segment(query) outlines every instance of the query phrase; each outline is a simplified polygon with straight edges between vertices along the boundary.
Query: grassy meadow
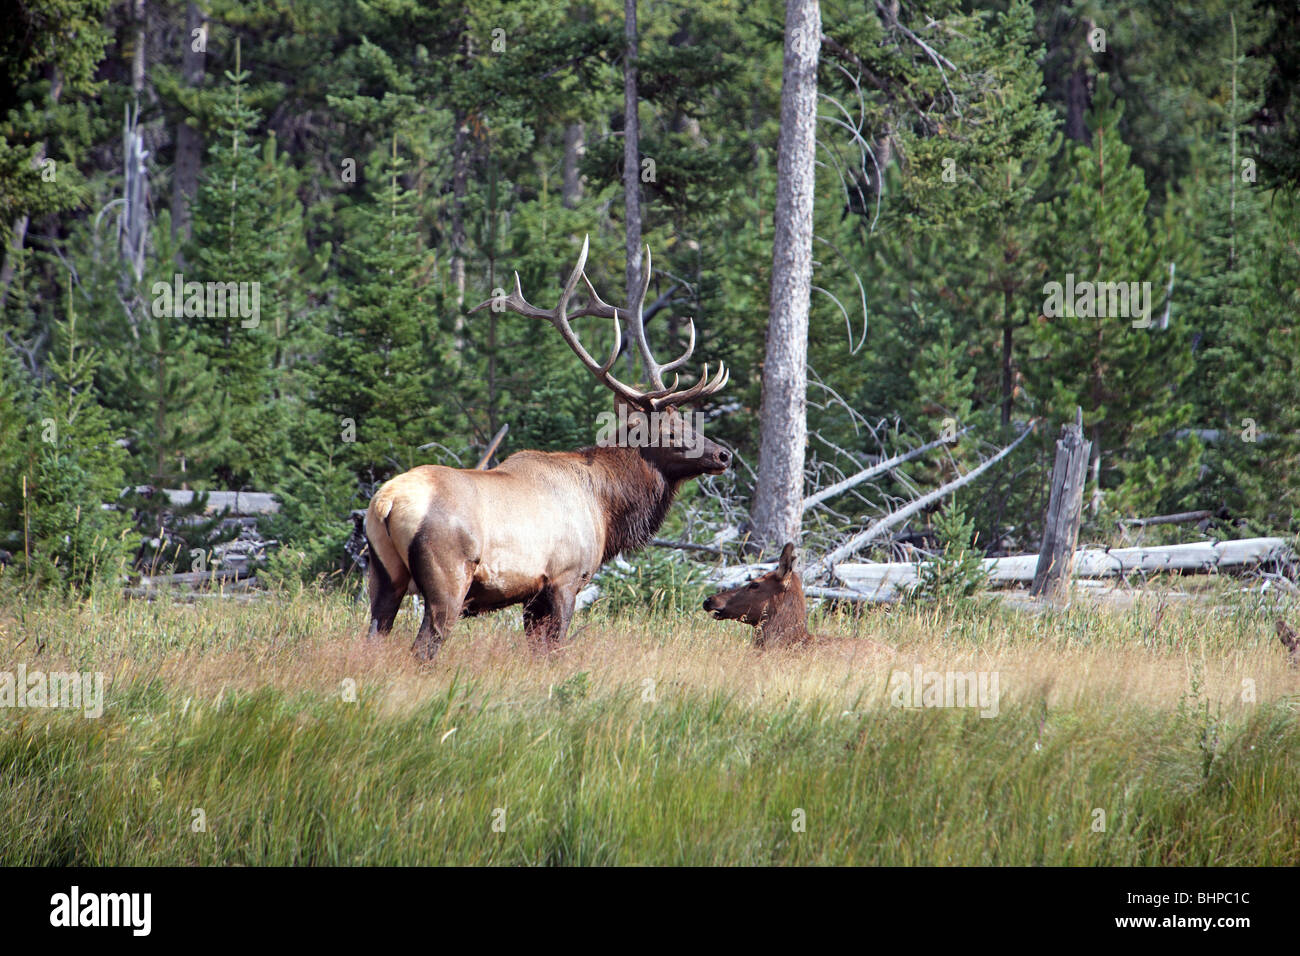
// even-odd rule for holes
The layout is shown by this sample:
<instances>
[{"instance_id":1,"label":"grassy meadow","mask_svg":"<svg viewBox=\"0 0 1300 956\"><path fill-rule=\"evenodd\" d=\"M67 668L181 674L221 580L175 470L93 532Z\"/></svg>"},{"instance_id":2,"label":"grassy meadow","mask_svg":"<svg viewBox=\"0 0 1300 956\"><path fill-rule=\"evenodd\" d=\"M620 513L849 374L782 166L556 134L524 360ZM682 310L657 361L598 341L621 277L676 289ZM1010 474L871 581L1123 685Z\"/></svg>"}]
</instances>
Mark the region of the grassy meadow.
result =
<instances>
[{"instance_id":1,"label":"grassy meadow","mask_svg":"<svg viewBox=\"0 0 1300 956\"><path fill-rule=\"evenodd\" d=\"M1273 635L1275 613L1243 598L1190 609L1149 594L1130 609L1027 613L985 604L950 608L896 607L817 617L815 630L844 640L808 650L755 653L745 627L692 614L579 615L570 644L547 660L530 656L515 613L462 621L433 664L419 665L408 652L416 624L408 602L388 643L364 640L365 609L344 596L303 590L253 602L151 603L101 595L83 603L5 597L0 613L0 671L102 671L105 690L102 717L51 708L0 708L0 865L611 864L846 864L1243 865L1300 864L1300 680ZM976 707L895 707L891 674L923 670L997 673L998 715L984 718Z\"/></svg>"}]
</instances>

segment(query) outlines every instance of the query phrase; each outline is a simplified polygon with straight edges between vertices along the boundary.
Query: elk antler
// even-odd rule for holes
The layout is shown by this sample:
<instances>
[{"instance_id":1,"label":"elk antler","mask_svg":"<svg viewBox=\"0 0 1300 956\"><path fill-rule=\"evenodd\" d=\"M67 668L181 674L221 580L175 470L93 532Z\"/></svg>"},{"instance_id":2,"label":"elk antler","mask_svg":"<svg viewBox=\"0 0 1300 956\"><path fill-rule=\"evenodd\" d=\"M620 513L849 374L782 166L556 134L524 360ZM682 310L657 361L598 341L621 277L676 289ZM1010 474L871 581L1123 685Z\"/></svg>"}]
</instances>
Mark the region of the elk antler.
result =
<instances>
[{"instance_id":1,"label":"elk antler","mask_svg":"<svg viewBox=\"0 0 1300 956\"><path fill-rule=\"evenodd\" d=\"M699 381L689 388L678 391L679 378L675 373L672 387L665 385L663 374L675 371L689 360L695 348L696 334L693 319L689 319L689 340L685 351L677 358L661 366L656 360L646 339L643 306L652 273L652 260L650 248L647 244L640 285L626 311L645 368L655 387L654 391L646 393L646 399L655 407L679 404L715 393L729 381L729 373L721 361L713 380L709 379L707 362Z\"/></svg>"},{"instance_id":2,"label":"elk antler","mask_svg":"<svg viewBox=\"0 0 1300 956\"><path fill-rule=\"evenodd\" d=\"M643 361L655 387L649 391L641 391L620 381L610 373L618 357L621 343L621 328L617 308L602 301L584 272L589 249L589 238L585 237L579 259L566 284L559 302L554 309L544 310L531 305L524 299L518 273L514 275L514 291L500 301L513 312L529 317L545 319L556 327L565 341L596 378L627 401L640 407L654 409L682 403L715 393L727 383L730 374L721 362L713 379L709 379L707 363L700 379L688 389L677 390L679 379L675 374L672 388L664 384L663 375L682 366L692 356L696 339L694 323L690 322L688 347L682 355L665 365L656 363L645 336L642 309L649 282L651 259L647 246L645 268L639 290L626 311ZM614 344L607 362L599 363L586 350L569 324L569 319L584 316L611 318L614 324ZM586 286L589 299L584 307L573 313L568 313L568 305L580 278ZM471 309L471 313L498 302L499 296L483 302Z\"/></svg>"},{"instance_id":3,"label":"elk antler","mask_svg":"<svg viewBox=\"0 0 1300 956\"><path fill-rule=\"evenodd\" d=\"M505 306L515 313L529 317L545 319L557 329L565 341L597 379L628 401L639 405L644 403L644 393L617 380L610 372L618 356L621 339L621 329L616 310L602 302L594 291L584 272L589 246L588 238L584 238L584 242L578 261L567 282L559 302L553 310L546 310L535 307L528 303L523 296L518 272L514 272L514 291L502 300ZM604 364L599 363L588 353L569 324L569 317L594 316L612 318L614 323L614 345L609 358ZM569 315L567 306L580 278L586 282L590 295L589 305ZM499 297L493 297L470 309L471 314L497 302Z\"/></svg>"}]
</instances>

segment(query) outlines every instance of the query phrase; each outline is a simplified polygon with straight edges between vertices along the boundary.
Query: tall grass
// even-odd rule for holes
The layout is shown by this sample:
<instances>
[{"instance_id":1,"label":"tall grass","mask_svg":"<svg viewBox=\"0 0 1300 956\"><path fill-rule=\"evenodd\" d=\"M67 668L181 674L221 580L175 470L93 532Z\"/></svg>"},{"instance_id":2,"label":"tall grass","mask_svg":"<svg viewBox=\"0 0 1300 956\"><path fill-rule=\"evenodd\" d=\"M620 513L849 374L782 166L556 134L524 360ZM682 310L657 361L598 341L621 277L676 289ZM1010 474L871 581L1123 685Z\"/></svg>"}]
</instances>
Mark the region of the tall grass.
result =
<instances>
[{"instance_id":1,"label":"tall grass","mask_svg":"<svg viewBox=\"0 0 1300 956\"><path fill-rule=\"evenodd\" d=\"M419 666L408 652L415 620L405 611L387 644L364 641L364 610L343 598L306 591L246 605L125 603L104 594L79 605L31 599L0 612L0 669L100 669L108 683L102 718L55 710L0 708L0 864L157 864L1295 864L1300 861L1300 684L1272 637L1272 618L1248 603L1195 611L1145 600L1122 614L1089 609L1036 616L981 608L907 608L820 618L816 630L850 640L808 651L754 653L744 629L693 614L595 615L576 623L573 643L546 661L531 657L511 615L462 622L432 665ZM890 674L914 669L997 671L1002 693L998 716L982 719L974 708L904 709L891 705ZM880 654L854 638L868 638L897 649Z\"/></svg>"}]
</instances>

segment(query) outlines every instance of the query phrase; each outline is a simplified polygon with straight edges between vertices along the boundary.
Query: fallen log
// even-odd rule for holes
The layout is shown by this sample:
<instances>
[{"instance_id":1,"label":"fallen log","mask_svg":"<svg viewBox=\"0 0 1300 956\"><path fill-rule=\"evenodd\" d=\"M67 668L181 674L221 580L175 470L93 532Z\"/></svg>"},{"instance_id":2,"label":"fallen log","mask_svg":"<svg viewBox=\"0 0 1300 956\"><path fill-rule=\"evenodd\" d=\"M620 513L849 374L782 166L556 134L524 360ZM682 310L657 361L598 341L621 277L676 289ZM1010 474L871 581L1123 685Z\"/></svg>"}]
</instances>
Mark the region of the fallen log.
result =
<instances>
[{"instance_id":1,"label":"fallen log","mask_svg":"<svg viewBox=\"0 0 1300 956\"><path fill-rule=\"evenodd\" d=\"M247 568L242 567L235 569L222 569L207 571L196 571L159 575L143 575L139 583L140 587L151 589L163 589L179 587L192 588L207 586L212 587L251 578L251 571Z\"/></svg>"},{"instance_id":2,"label":"fallen log","mask_svg":"<svg viewBox=\"0 0 1300 956\"><path fill-rule=\"evenodd\" d=\"M806 586L803 591L806 597L822 600L840 600L858 603L892 603L898 601L901 596L899 592L893 589L883 589L870 593L852 589L842 588L829 588L817 586Z\"/></svg>"},{"instance_id":3,"label":"fallen log","mask_svg":"<svg viewBox=\"0 0 1300 956\"><path fill-rule=\"evenodd\" d=\"M475 466L476 470L486 470L488 464L506 435L510 426L504 423L489 444L478 462Z\"/></svg>"},{"instance_id":4,"label":"fallen log","mask_svg":"<svg viewBox=\"0 0 1300 956\"><path fill-rule=\"evenodd\" d=\"M712 546L683 541L675 541L658 538L654 538L649 542L652 546L669 549L674 549L694 551L720 556L726 554L722 549Z\"/></svg>"},{"instance_id":5,"label":"fallen log","mask_svg":"<svg viewBox=\"0 0 1300 956\"><path fill-rule=\"evenodd\" d=\"M1176 524L1196 522L1213 517L1213 512L1209 510L1199 510L1187 512L1141 518L1135 518L1121 519L1118 523L1124 526L1141 527L1169 524Z\"/></svg>"},{"instance_id":6,"label":"fallen log","mask_svg":"<svg viewBox=\"0 0 1300 956\"><path fill-rule=\"evenodd\" d=\"M142 588L130 588L123 590L124 597L137 600L153 601L164 599L171 603L191 604L207 601L230 601L236 603L248 603L264 598L266 593L252 587L235 590L228 589L221 591L192 591L154 590Z\"/></svg>"},{"instance_id":7,"label":"fallen log","mask_svg":"<svg viewBox=\"0 0 1300 956\"><path fill-rule=\"evenodd\" d=\"M279 513L279 504L272 493L243 491L209 491L204 513L212 514L227 510L233 515L253 515ZM197 492L190 490L165 489L164 493L172 505L180 507L191 505L194 501Z\"/></svg>"},{"instance_id":8,"label":"fallen log","mask_svg":"<svg viewBox=\"0 0 1300 956\"><path fill-rule=\"evenodd\" d=\"M1187 572L1215 572L1239 570L1291 558L1291 551L1282 538L1255 538L1218 542L1200 542L1176 545L1111 549L1083 548L1075 551L1074 578L1108 578L1132 573ZM863 562L836 565L834 577L853 589L869 591L882 586L909 588L918 578L919 563ZM990 584L1016 584L1033 582L1039 556L1030 554L984 559L983 564Z\"/></svg>"},{"instance_id":9,"label":"fallen log","mask_svg":"<svg viewBox=\"0 0 1300 956\"><path fill-rule=\"evenodd\" d=\"M1255 538L1218 542L1198 542L1189 544L1113 549L1083 548L1075 552L1074 573L1075 578L1109 578L1131 573L1188 572L1225 572L1245 570L1275 561L1290 560L1292 554L1285 540L1280 538ZM839 585L870 600L889 600L918 583L920 567L926 562L857 562L836 564L833 577ZM991 585L1029 584L1033 581L1039 558L1035 553L983 559L983 566ZM732 588L775 568L775 561L719 568L708 576L709 582L721 588ZM805 585L805 593L811 593L811 586Z\"/></svg>"},{"instance_id":10,"label":"fallen log","mask_svg":"<svg viewBox=\"0 0 1300 956\"><path fill-rule=\"evenodd\" d=\"M950 438L941 438L904 453L892 457L858 472L806 498L801 509L806 512L823 501L866 481L892 470L902 464L940 446L953 444L956 440L970 431L971 426L967 426Z\"/></svg>"}]
</instances>

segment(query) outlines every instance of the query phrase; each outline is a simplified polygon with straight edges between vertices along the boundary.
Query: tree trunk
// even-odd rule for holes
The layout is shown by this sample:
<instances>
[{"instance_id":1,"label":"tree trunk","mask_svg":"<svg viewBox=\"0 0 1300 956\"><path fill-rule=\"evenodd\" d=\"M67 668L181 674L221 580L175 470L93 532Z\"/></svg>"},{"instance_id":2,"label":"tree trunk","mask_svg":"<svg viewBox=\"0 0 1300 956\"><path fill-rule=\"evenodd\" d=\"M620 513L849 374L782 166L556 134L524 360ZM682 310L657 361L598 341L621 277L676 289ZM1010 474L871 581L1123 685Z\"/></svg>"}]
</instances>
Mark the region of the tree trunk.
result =
<instances>
[{"instance_id":1,"label":"tree trunk","mask_svg":"<svg viewBox=\"0 0 1300 956\"><path fill-rule=\"evenodd\" d=\"M563 168L562 205L569 209L575 208L582 197L583 189L580 171L580 161L585 150L585 134L584 123L575 122L567 125L565 131Z\"/></svg>"},{"instance_id":2,"label":"tree trunk","mask_svg":"<svg viewBox=\"0 0 1300 956\"><path fill-rule=\"evenodd\" d=\"M135 24L133 43L132 72L132 90L137 99L144 89L144 84L146 68L147 13L145 0L134 0L132 7L132 18Z\"/></svg>"},{"instance_id":3,"label":"tree trunk","mask_svg":"<svg viewBox=\"0 0 1300 956\"><path fill-rule=\"evenodd\" d=\"M465 217L465 204L468 182L468 138L467 113L462 109L457 109L454 114L455 129L452 162L452 188L453 194L451 239L452 249L451 272L455 290L458 316L464 303L466 280L464 249L466 242ZM461 324L458 320L457 327L458 333Z\"/></svg>"},{"instance_id":4,"label":"tree trunk","mask_svg":"<svg viewBox=\"0 0 1300 956\"><path fill-rule=\"evenodd\" d=\"M641 245L642 223L641 215L637 60L638 52L637 25L637 0L625 0L624 103L624 165L623 176L625 195L626 270L625 275L628 301L632 300L641 281ZM628 325L635 321L635 317L629 317Z\"/></svg>"},{"instance_id":5,"label":"tree trunk","mask_svg":"<svg viewBox=\"0 0 1300 956\"><path fill-rule=\"evenodd\" d=\"M172 235L188 238L191 232L190 205L197 193L203 148L201 134L182 118L177 127L171 210ZM182 58L182 75L185 85L191 88L200 87L204 77L206 54L203 49L195 50L197 43L194 30L202 30L206 36L207 17L197 3L191 2L188 6L184 50Z\"/></svg>"},{"instance_id":6,"label":"tree trunk","mask_svg":"<svg viewBox=\"0 0 1300 956\"><path fill-rule=\"evenodd\" d=\"M1085 121L1085 115L1090 106L1090 97L1087 87L1086 69L1081 65L1070 73L1067 82L1066 98L1067 104L1067 117L1065 127L1065 134L1069 139L1085 144L1091 141Z\"/></svg>"},{"instance_id":7,"label":"tree trunk","mask_svg":"<svg viewBox=\"0 0 1300 956\"><path fill-rule=\"evenodd\" d=\"M1009 427L1011 422L1014 390L1013 351L1013 331L1010 308L1010 290L1004 293L1005 297L1002 336L1002 395L1001 424L1003 428Z\"/></svg>"},{"instance_id":8,"label":"tree trunk","mask_svg":"<svg viewBox=\"0 0 1300 956\"><path fill-rule=\"evenodd\" d=\"M819 0L787 0L772 274L760 417L760 459L758 484L751 515L754 543L762 548L776 548L800 538L806 437L807 342L811 284L817 100L817 70L821 31Z\"/></svg>"},{"instance_id":9,"label":"tree trunk","mask_svg":"<svg viewBox=\"0 0 1300 956\"><path fill-rule=\"evenodd\" d=\"M1067 595L1072 575L1079 528L1082 514L1082 500L1092 443L1084 441L1080 411L1076 423L1062 426L1062 437L1058 440L1042 543L1031 591L1032 595L1057 600Z\"/></svg>"}]
</instances>

